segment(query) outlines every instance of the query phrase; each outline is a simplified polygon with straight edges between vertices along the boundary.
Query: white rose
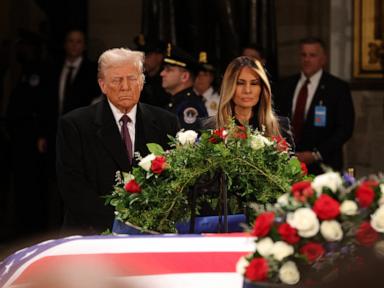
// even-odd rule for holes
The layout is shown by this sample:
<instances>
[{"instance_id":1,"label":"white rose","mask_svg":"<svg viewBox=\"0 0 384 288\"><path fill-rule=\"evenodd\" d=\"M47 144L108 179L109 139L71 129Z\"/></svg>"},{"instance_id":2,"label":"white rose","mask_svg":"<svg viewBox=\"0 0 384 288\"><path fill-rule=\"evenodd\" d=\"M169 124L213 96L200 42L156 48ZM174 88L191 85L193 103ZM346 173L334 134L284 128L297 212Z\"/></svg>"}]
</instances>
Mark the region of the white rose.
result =
<instances>
[{"instance_id":1,"label":"white rose","mask_svg":"<svg viewBox=\"0 0 384 288\"><path fill-rule=\"evenodd\" d=\"M286 193L282 195L277 199L277 203L279 207L284 207L288 206L289 202L289 193Z\"/></svg>"},{"instance_id":2,"label":"white rose","mask_svg":"<svg viewBox=\"0 0 384 288\"><path fill-rule=\"evenodd\" d=\"M287 261L287 262L283 264L279 271L279 277L281 281L285 284L292 285L297 284L300 280L300 274L295 263L292 261Z\"/></svg>"},{"instance_id":3,"label":"white rose","mask_svg":"<svg viewBox=\"0 0 384 288\"><path fill-rule=\"evenodd\" d=\"M380 189L381 193L384 194L384 184L380 184L379 188L380 186Z\"/></svg>"},{"instance_id":4,"label":"white rose","mask_svg":"<svg viewBox=\"0 0 384 288\"><path fill-rule=\"evenodd\" d=\"M355 201L350 200L347 200L343 201L340 207L340 210L341 214L347 215L350 216L356 215L358 211L358 207Z\"/></svg>"},{"instance_id":5,"label":"white rose","mask_svg":"<svg viewBox=\"0 0 384 288\"><path fill-rule=\"evenodd\" d=\"M138 164L140 167L147 171L150 171L151 166L151 162L157 157L152 153L148 155L141 159L141 160Z\"/></svg>"},{"instance_id":6,"label":"white rose","mask_svg":"<svg viewBox=\"0 0 384 288\"><path fill-rule=\"evenodd\" d=\"M382 194L380 198L378 203L379 205L380 206L384 204L384 184L380 184L380 190Z\"/></svg>"},{"instance_id":7,"label":"white rose","mask_svg":"<svg viewBox=\"0 0 384 288\"><path fill-rule=\"evenodd\" d=\"M315 177L311 184L313 189L318 193L316 194L321 194L324 187L330 188L332 192L336 192L339 187L341 187L342 183L342 179L339 174L340 173L334 172L328 172Z\"/></svg>"},{"instance_id":8,"label":"white rose","mask_svg":"<svg viewBox=\"0 0 384 288\"><path fill-rule=\"evenodd\" d=\"M236 272L242 275L244 275L246 271L247 266L248 268L249 263L245 256L242 256L238 261L236 265Z\"/></svg>"},{"instance_id":9,"label":"white rose","mask_svg":"<svg viewBox=\"0 0 384 288\"><path fill-rule=\"evenodd\" d=\"M198 135L195 131L191 130L187 130L185 131L181 131L177 133L176 138L180 144L181 143L183 145L191 144L195 143L196 139L197 139Z\"/></svg>"},{"instance_id":10,"label":"white rose","mask_svg":"<svg viewBox=\"0 0 384 288\"><path fill-rule=\"evenodd\" d=\"M288 213L287 217L287 221L292 227L297 229L300 236L305 238L309 238L316 235L319 231L320 224L316 215L310 208L299 208L294 212Z\"/></svg>"},{"instance_id":11,"label":"white rose","mask_svg":"<svg viewBox=\"0 0 384 288\"><path fill-rule=\"evenodd\" d=\"M283 241L279 241L275 242L271 251L273 256L276 260L281 261L285 258L293 254L294 252L294 248L290 245Z\"/></svg>"},{"instance_id":12,"label":"white rose","mask_svg":"<svg viewBox=\"0 0 384 288\"><path fill-rule=\"evenodd\" d=\"M378 232L384 233L384 206L380 206L371 216L371 220L370 222L372 227Z\"/></svg>"},{"instance_id":13,"label":"white rose","mask_svg":"<svg viewBox=\"0 0 384 288\"><path fill-rule=\"evenodd\" d=\"M250 145L252 149L257 150L263 148L265 145L263 140L262 137L264 138L263 136L259 135L251 135Z\"/></svg>"},{"instance_id":14,"label":"white rose","mask_svg":"<svg viewBox=\"0 0 384 288\"><path fill-rule=\"evenodd\" d=\"M325 239L326 240L331 242L332 241L339 241L341 240L343 236L343 232L341 226L339 222L335 220L330 220L328 221L324 221L322 222L320 227L320 231L322 235Z\"/></svg>"},{"instance_id":15,"label":"white rose","mask_svg":"<svg viewBox=\"0 0 384 288\"><path fill-rule=\"evenodd\" d=\"M263 238L259 241L258 241L256 245L256 249L259 254L264 257L271 255L274 244L271 238L267 237Z\"/></svg>"}]
</instances>

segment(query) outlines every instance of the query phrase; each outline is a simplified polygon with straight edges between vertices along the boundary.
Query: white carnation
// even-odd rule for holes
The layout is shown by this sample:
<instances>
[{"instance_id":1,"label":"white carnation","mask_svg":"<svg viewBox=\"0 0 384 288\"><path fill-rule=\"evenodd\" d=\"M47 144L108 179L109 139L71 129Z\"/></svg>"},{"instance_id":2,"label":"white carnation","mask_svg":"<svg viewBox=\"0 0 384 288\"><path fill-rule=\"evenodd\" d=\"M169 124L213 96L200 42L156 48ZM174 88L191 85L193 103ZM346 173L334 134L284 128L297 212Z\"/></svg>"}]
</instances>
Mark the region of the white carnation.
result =
<instances>
[{"instance_id":1,"label":"white carnation","mask_svg":"<svg viewBox=\"0 0 384 288\"><path fill-rule=\"evenodd\" d=\"M358 211L358 207L356 202L351 200L344 200L340 206L340 210L341 214L347 215L350 216L356 215Z\"/></svg>"},{"instance_id":2,"label":"white carnation","mask_svg":"<svg viewBox=\"0 0 384 288\"><path fill-rule=\"evenodd\" d=\"M383 233L384 231L384 206L380 206L371 216L371 220L370 222L372 227L378 232Z\"/></svg>"},{"instance_id":3,"label":"white carnation","mask_svg":"<svg viewBox=\"0 0 384 288\"><path fill-rule=\"evenodd\" d=\"M384 184L380 184L379 188L380 186L380 189L381 193L384 194Z\"/></svg>"},{"instance_id":4,"label":"white carnation","mask_svg":"<svg viewBox=\"0 0 384 288\"><path fill-rule=\"evenodd\" d=\"M145 170L146 171L150 171L151 166L151 162L157 157L152 153L148 155L141 159L142 160L138 163L138 167L139 166Z\"/></svg>"},{"instance_id":5,"label":"white carnation","mask_svg":"<svg viewBox=\"0 0 384 288\"><path fill-rule=\"evenodd\" d=\"M191 144L195 143L196 139L197 139L198 135L195 131L191 130L187 130L185 131L181 131L177 133L176 138L179 143L183 145Z\"/></svg>"},{"instance_id":6,"label":"white carnation","mask_svg":"<svg viewBox=\"0 0 384 288\"><path fill-rule=\"evenodd\" d=\"M335 192L341 187L342 183L342 178L341 178L339 173L335 172L328 172L315 177L311 184L313 189L317 192L318 195L322 193L323 188L325 187L329 188L332 192Z\"/></svg>"},{"instance_id":7,"label":"white carnation","mask_svg":"<svg viewBox=\"0 0 384 288\"><path fill-rule=\"evenodd\" d=\"M279 241L275 242L271 251L273 256L276 260L281 261L285 258L293 254L294 252L294 248L290 245L283 241Z\"/></svg>"},{"instance_id":8,"label":"white carnation","mask_svg":"<svg viewBox=\"0 0 384 288\"><path fill-rule=\"evenodd\" d=\"M279 271L279 277L281 281L285 284L292 285L297 284L300 280L300 274L295 263L292 261L287 261L287 262L283 264Z\"/></svg>"},{"instance_id":9,"label":"white carnation","mask_svg":"<svg viewBox=\"0 0 384 288\"><path fill-rule=\"evenodd\" d=\"M238 261L236 265L236 272L242 275L244 275L246 271L247 266L248 268L249 263L245 256L242 256Z\"/></svg>"},{"instance_id":10,"label":"white carnation","mask_svg":"<svg viewBox=\"0 0 384 288\"><path fill-rule=\"evenodd\" d=\"M292 227L297 229L300 236L305 238L309 238L314 236L319 232L320 224L316 215L310 208L299 208L294 212L288 213L287 217L287 221Z\"/></svg>"},{"instance_id":11,"label":"white carnation","mask_svg":"<svg viewBox=\"0 0 384 288\"><path fill-rule=\"evenodd\" d=\"M333 241L339 241L341 240L343 236L343 232L341 226L339 222L335 220L330 220L328 221L324 221L322 222L320 227L320 231L325 240L332 242Z\"/></svg>"},{"instance_id":12,"label":"white carnation","mask_svg":"<svg viewBox=\"0 0 384 288\"><path fill-rule=\"evenodd\" d=\"M378 203L380 206L384 204L384 184L380 184L380 186L381 196Z\"/></svg>"},{"instance_id":13,"label":"white carnation","mask_svg":"<svg viewBox=\"0 0 384 288\"><path fill-rule=\"evenodd\" d=\"M259 254L264 257L269 257L267 256L271 255L274 244L274 243L271 238L267 237L265 237L258 241L256 245L256 249Z\"/></svg>"}]
</instances>

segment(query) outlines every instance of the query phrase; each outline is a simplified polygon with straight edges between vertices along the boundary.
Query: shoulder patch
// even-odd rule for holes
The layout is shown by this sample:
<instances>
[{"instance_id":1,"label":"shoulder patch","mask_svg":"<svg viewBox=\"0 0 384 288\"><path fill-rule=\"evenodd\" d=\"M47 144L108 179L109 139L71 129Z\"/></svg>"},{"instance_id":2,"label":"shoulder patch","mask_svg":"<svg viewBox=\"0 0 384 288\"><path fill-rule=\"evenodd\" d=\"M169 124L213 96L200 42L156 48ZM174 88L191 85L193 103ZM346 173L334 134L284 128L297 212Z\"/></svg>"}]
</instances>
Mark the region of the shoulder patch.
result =
<instances>
[{"instance_id":1,"label":"shoulder patch","mask_svg":"<svg viewBox=\"0 0 384 288\"><path fill-rule=\"evenodd\" d=\"M192 124L196 122L198 115L199 114L196 108L192 107L187 107L183 112L183 118L185 123L188 124Z\"/></svg>"}]
</instances>

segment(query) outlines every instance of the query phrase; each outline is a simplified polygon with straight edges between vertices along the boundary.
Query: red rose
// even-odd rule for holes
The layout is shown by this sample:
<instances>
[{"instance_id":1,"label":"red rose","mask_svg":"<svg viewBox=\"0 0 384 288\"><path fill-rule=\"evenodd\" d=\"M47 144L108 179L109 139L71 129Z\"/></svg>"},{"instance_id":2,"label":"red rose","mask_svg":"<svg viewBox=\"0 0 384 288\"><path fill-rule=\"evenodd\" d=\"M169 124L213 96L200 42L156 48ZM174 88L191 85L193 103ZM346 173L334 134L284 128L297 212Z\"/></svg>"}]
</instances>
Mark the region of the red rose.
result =
<instances>
[{"instance_id":1,"label":"red rose","mask_svg":"<svg viewBox=\"0 0 384 288\"><path fill-rule=\"evenodd\" d=\"M324 255L325 251L325 250L321 244L313 242L308 242L308 243L301 247L300 249L300 253L306 257L309 263L311 263L315 261Z\"/></svg>"},{"instance_id":2,"label":"red rose","mask_svg":"<svg viewBox=\"0 0 384 288\"><path fill-rule=\"evenodd\" d=\"M151 171L155 174L160 174L165 170L167 165L166 160L164 156L156 156L154 160L152 160L151 165Z\"/></svg>"},{"instance_id":3,"label":"red rose","mask_svg":"<svg viewBox=\"0 0 384 288\"><path fill-rule=\"evenodd\" d=\"M237 128L234 134L234 137L238 139L246 139L247 137L246 128L242 126L237 126Z\"/></svg>"},{"instance_id":4,"label":"red rose","mask_svg":"<svg viewBox=\"0 0 384 288\"><path fill-rule=\"evenodd\" d=\"M379 235L371 226L369 222L365 221L360 225L356 234L356 238L360 245L365 246L372 246L378 239Z\"/></svg>"},{"instance_id":5,"label":"red rose","mask_svg":"<svg viewBox=\"0 0 384 288\"><path fill-rule=\"evenodd\" d=\"M139 193L141 190L141 188L139 184L133 179L131 180L127 183L126 183L124 187L127 192L132 193Z\"/></svg>"},{"instance_id":6,"label":"red rose","mask_svg":"<svg viewBox=\"0 0 384 288\"><path fill-rule=\"evenodd\" d=\"M372 181L365 181L358 187L355 193L355 197L357 198L357 202L359 203L361 207L369 207L373 201L375 196L375 191L374 193L373 187L375 187L376 186L371 184L378 184L376 183L372 183Z\"/></svg>"},{"instance_id":7,"label":"red rose","mask_svg":"<svg viewBox=\"0 0 384 288\"><path fill-rule=\"evenodd\" d=\"M284 152L288 151L289 147L289 145L286 140L286 139L281 136L272 136L272 140L276 142L277 144L277 149L282 152Z\"/></svg>"},{"instance_id":8,"label":"red rose","mask_svg":"<svg viewBox=\"0 0 384 288\"><path fill-rule=\"evenodd\" d=\"M208 139L208 141L215 144L216 143L218 143L225 139L224 133L225 129L223 128L219 128L221 129L217 129L212 132L212 136Z\"/></svg>"},{"instance_id":9,"label":"red rose","mask_svg":"<svg viewBox=\"0 0 384 288\"><path fill-rule=\"evenodd\" d=\"M313 207L313 211L317 214L318 218L322 220L328 220L336 218L340 213L340 203L328 195L326 194L322 194L315 202Z\"/></svg>"},{"instance_id":10,"label":"red rose","mask_svg":"<svg viewBox=\"0 0 384 288\"><path fill-rule=\"evenodd\" d=\"M308 169L305 163L304 162L300 162L302 174L305 175L309 174L308 173Z\"/></svg>"},{"instance_id":11,"label":"red rose","mask_svg":"<svg viewBox=\"0 0 384 288\"><path fill-rule=\"evenodd\" d=\"M248 279L254 282L267 280L269 268L267 260L263 258L255 258L253 259L252 259L249 265L246 269L245 275L247 279Z\"/></svg>"},{"instance_id":12,"label":"red rose","mask_svg":"<svg viewBox=\"0 0 384 288\"><path fill-rule=\"evenodd\" d=\"M302 181L292 185L291 190L292 193L296 200L302 202L306 202L308 197L309 197L313 196L314 192L312 188L311 183L310 181Z\"/></svg>"},{"instance_id":13,"label":"red rose","mask_svg":"<svg viewBox=\"0 0 384 288\"><path fill-rule=\"evenodd\" d=\"M282 223L278 228L278 232L282 239L283 240L288 243L291 244L296 244L300 239L300 238L297 233L297 230L291 226L287 223Z\"/></svg>"},{"instance_id":14,"label":"red rose","mask_svg":"<svg viewBox=\"0 0 384 288\"><path fill-rule=\"evenodd\" d=\"M253 230L251 234L254 236L258 237L262 237L266 236L269 232L272 226L275 216L273 212L264 212L257 217L254 224Z\"/></svg>"}]
</instances>

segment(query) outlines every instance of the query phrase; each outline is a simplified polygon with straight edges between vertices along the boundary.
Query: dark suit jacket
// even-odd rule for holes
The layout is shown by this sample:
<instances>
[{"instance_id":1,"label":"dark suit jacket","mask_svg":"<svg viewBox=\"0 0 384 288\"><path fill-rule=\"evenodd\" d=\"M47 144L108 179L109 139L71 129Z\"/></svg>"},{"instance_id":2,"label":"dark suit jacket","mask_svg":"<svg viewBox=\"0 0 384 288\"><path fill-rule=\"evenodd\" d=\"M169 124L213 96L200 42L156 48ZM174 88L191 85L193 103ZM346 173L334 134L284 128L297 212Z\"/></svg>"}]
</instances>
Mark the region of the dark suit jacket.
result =
<instances>
[{"instance_id":1,"label":"dark suit jacket","mask_svg":"<svg viewBox=\"0 0 384 288\"><path fill-rule=\"evenodd\" d=\"M311 104L304 124L302 140L296 144L296 151L313 151L318 150L323 158L323 163L337 170L341 170L343 166L342 148L344 143L352 136L354 124L354 109L349 87L347 83L333 76L326 72L323 73ZM292 119L292 101L297 83L301 75L296 75L282 81L278 84L274 93L274 99L276 111L280 115L286 116ZM314 126L315 106L321 104L326 107L326 123L325 127L318 127ZM318 162L308 167L310 172L317 174L322 173Z\"/></svg>"},{"instance_id":2,"label":"dark suit jacket","mask_svg":"<svg viewBox=\"0 0 384 288\"><path fill-rule=\"evenodd\" d=\"M114 216L112 207L105 206L103 196L111 193L115 180L116 171L127 171L131 169L120 134L108 102L104 100L91 106L77 109L63 116L59 123L57 142L57 171L60 193L63 199L66 212L64 223L65 228L81 229L85 233L101 232L112 226ZM167 134L175 136L179 128L176 116L162 109L145 104L138 104L136 120L135 151L139 152L143 157L149 154L146 143L157 143L166 148L168 144Z\"/></svg>"}]
</instances>

